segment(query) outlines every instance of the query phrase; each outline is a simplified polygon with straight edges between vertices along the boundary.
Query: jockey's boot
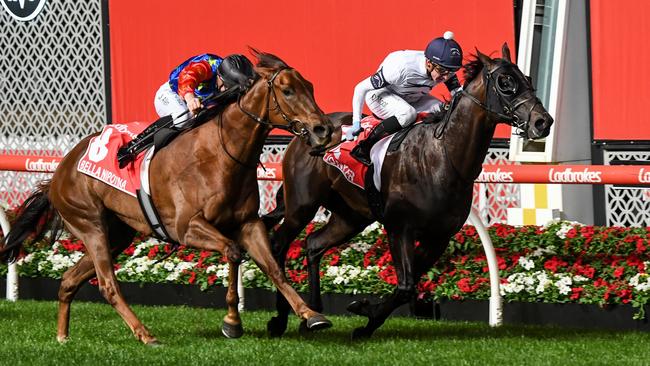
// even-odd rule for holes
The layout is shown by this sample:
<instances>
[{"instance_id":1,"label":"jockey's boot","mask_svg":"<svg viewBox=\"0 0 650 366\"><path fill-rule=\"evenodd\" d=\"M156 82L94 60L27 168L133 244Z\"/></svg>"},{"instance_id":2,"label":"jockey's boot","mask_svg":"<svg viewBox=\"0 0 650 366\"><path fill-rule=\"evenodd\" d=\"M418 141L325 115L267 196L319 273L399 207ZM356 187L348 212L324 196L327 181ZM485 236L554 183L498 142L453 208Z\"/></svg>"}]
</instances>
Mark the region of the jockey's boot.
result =
<instances>
[{"instance_id":1,"label":"jockey's boot","mask_svg":"<svg viewBox=\"0 0 650 366\"><path fill-rule=\"evenodd\" d=\"M400 130L402 127L395 116L384 119L384 120L374 127L373 129L365 139L359 142L357 146L351 151L350 155L357 160L367 166L371 165L370 152L373 145L383 138Z\"/></svg>"},{"instance_id":2,"label":"jockey's boot","mask_svg":"<svg viewBox=\"0 0 650 366\"><path fill-rule=\"evenodd\" d=\"M171 124L171 119L167 115L166 117L162 117L150 125L144 130L129 142L120 148L117 153L117 159L119 164L119 168L122 169L130 162L134 160L138 153L144 150L154 142L153 138L156 132L161 128Z\"/></svg>"}]
</instances>

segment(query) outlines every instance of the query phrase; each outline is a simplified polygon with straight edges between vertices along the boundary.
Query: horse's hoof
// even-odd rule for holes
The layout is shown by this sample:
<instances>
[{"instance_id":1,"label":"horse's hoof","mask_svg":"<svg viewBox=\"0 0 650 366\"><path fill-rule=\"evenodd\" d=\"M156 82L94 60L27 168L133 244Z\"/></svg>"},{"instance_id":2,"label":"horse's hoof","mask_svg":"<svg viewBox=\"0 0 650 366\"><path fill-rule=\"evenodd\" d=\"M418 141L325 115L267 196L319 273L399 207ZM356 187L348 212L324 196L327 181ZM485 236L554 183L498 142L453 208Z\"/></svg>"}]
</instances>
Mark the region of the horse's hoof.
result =
<instances>
[{"instance_id":1,"label":"horse's hoof","mask_svg":"<svg viewBox=\"0 0 650 366\"><path fill-rule=\"evenodd\" d=\"M153 348L162 347L162 343L161 343L157 340L156 339L152 339L152 340L144 344L147 346Z\"/></svg>"},{"instance_id":2,"label":"horse's hoof","mask_svg":"<svg viewBox=\"0 0 650 366\"><path fill-rule=\"evenodd\" d=\"M368 331L365 327L361 327L354 329L351 336L352 340L359 340L368 339L371 337L372 333Z\"/></svg>"},{"instance_id":3,"label":"horse's hoof","mask_svg":"<svg viewBox=\"0 0 650 366\"><path fill-rule=\"evenodd\" d=\"M234 325L232 325L224 321L222 325L222 334L227 338L231 339L240 338L243 334L244 332L241 323Z\"/></svg>"},{"instance_id":4,"label":"horse's hoof","mask_svg":"<svg viewBox=\"0 0 650 366\"><path fill-rule=\"evenodd\" d=\"M277 317L272 317L267 323L267 330L268 334L272 337L281 337L285 333L287 326L287 320L289 319Z\"/></svg>"},{"instance_id":5,"label":"horse's hoof","mask_svg":"<svg viewBox=\"0 0 650 366\"><path fill-rule=\"evenodd\" d=\"M325 316L321 314L316 314L318 315L313 316L306 320L306 325L307 329L311 331L315 331L330 328L332 325L331 321L328 320Z\"/></svg>"},{"instance_id":6,"label":"horse's hoof","mask_svg":"<svg viewBox=\"0 0 650 366\"><path fill-rule=\"evenodd\" d=\"M354 301L350 303L347 307L348 311L357 315L369 317L368 307L370 304L368 300L364 298L365 299L363 299L359 301Z\"/></svg>"},{"instance_id":7,"label":"horse's hoof","mask_svg":"<svg viewBox=\"0 0 650 366\"><path fill-rule=\"evenodd\" d=\"M63 344L67 343L70 339L68 336L57 336L57 339L58 343Z\"/></svg>"}]
</instances>

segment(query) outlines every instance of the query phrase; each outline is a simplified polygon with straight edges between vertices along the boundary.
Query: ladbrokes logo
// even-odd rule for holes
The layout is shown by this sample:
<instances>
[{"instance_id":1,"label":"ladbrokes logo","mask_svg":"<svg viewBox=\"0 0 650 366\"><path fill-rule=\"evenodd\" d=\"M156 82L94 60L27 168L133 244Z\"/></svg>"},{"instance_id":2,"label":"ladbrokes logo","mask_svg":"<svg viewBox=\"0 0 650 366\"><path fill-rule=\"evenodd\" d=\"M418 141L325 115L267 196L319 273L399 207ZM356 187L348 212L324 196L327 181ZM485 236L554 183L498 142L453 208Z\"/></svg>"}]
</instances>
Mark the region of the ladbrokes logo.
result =
<instances>
[{"instance_id":1,"label":"ladbrokes logo","mask_svg":"<svg viewBox=\"0 0 650 366\"><path fill-rule=\"evenodd\" d=\"M559 171L552 167L549 172L549 181L555 183L598 183L602 182L601 175L602 172L596 171L590 171L586 168L581 171L573 171L572 168L567 168L563 170Z\"/></svg>"},{"instance_id":2,"label":"ladbrokes logo","mask_svg":"<svg viewBox=\"0 0 650 366\"><path fill-rule=\"evenodd\" d=\"M47 0L0 0L5 10L9 12L12 17L20 21L28 21L35 18L43 8Z\"/></svg>"},{"instance_id":3,"label":"ladbrokes logo","mask_svg":"<svg viewBox=\"0 0 650 366\"><path fill-rule=\"evenodd\" d=\"M497 183L501 182L506 183L510 183L514 181L513 176L513 172L509 171L501 171L501 169L497 169L496 171L490 172L482 171L477 179L480 182L492 182Z\"/></svg>"},{"instance_id":4,"label":"ladbrokes logo","mask_svg":"<svg viewBox=\"0 0 650 366\"><path fill-rule=\"evenodd\" d=\"M641 168L639 171L639 175L638 176L639 182L644 183L650 183L650 171L646 171L645 168Z\"/></svg>"},{"instance_id":5,"label":"ladbrokes logo","mask_svg":"<svg viewBox=\"0 0 650 366\"><path fill-rule=\"evenodd\" d=\"M59 159L53 159L49 161L44 161L41 157L39 159L35 161L28 159L25 162L25 167L27 171L51 172L54 172L59 164Z\"/></svg>"}]
</instances>

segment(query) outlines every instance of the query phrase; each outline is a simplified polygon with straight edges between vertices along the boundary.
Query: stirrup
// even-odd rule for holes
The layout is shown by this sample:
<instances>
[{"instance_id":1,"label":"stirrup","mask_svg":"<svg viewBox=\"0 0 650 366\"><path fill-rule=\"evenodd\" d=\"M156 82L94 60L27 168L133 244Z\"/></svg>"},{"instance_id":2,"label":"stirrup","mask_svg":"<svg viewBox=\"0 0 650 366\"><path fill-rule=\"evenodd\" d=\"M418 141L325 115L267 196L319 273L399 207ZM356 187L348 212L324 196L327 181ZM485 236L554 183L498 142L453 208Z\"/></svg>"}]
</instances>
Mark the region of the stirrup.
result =
<instances>
[{"instance_id":1,"label":"stirrup","mask_svg":"<svg viewBox=\"0 0 650 366\"><path fill-rule=\"evenodd\" d=\"M350 153L350 157L351 156L358 161L367 166L370 166L372 163L369 154L365 152L365 150L360 146L362 145L358 145L354 147Z\"/></svg>"}]
</instances>

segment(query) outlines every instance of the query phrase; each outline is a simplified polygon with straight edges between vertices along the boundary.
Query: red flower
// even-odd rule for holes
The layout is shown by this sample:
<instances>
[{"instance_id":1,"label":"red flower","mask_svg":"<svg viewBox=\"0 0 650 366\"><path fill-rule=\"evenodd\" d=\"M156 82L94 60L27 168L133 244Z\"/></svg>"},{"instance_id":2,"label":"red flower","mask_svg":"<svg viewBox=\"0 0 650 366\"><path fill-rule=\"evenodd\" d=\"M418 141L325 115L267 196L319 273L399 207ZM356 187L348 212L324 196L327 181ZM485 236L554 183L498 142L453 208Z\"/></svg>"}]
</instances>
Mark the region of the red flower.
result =
<instances>
[{"instance_id":1,"label":"red flower","mask_svg":"<svg viewBox=\"0 0 650 366\"><path fill-rule=\"evenodd\" d=\"M149 259L151 259L155 258L159 250L158 246L155 246L151 247L147 255Z\"/></svg>"},{"instance_id":2,"label":"red flower","mask_svg":"<svg viewBox=\"0 0 650 366\"><path fill-rule=\"evenodd\" d=\"M465 241L465 237L459 232L460 233L456 233L454 237L455 241L456 241L460 244L463 244Z\"/></svg>"},{"instance_id":3,"label":"red flower","mask_svg":"<svg viewBox=\"0 0 650 366\"><path fill-rule=\"evenodd\" d=\"M637 239L636 244L636 253L641 254L645 252L647 248L646 247L643 239Z\"/></svg>"},{"instance_id":4,"label":"red flower","mask_svg":"<svg viewBox=\"0 0 650 366\"><path fill-rule=\"evenodd\" d=\"M623 266L619 266L613 273L613 275L615 278L619 278L623 275L625 268Z\"/></svg>"},{"instance_id":5,"label":"red flower","mask_svg":"<svg viewBox=\"0 0 650 366\"><path fill-rule=\"evenodd\" d=\"M567 232L565 235L566 238L575 238L577 235L577 230L574 228L573 228L568 231Z\"/></svg>"},{"instance_id":6,"label":"red flower","mask_svg":"<svg viewBox=\"0 0 650 366\"><path fill-rule=\"evenodd\" d=\"M300 283L304 281L308 278L308 272L303 270L288 270L287 272L291 281L295 283Z\"/></svg>"},{"instance_id":7,"label":"red flower","mask_svg":"<svg viewBox=\"0 0 650 366\"><path fill-rule=\"evenodd\" d=\"M196 272L192 271L190 274L190 276L188 280L188 281L190 284L194 284L196 279Z\"/></svg>"},{"instance_id":8,"label":"red flower","mask_svg":"<svg viewBox=\"0 0 650 366\"><path fill-rule=\"evenodd\" d=\"M287 259L290 260L294 260L300 257L302 249L300 242L300 241L295 240L297 241L292 242L289 249L287 253Z\"/></svg>"},{"instance_id":9,"label":"red flower","mask_svg":"<svg viewBox=\"0 0 650 366\"><path fill-rule=\"evenodd\" d=\"M126 254L128 256L132 256L134 253L135 249L135 245L132 243L131 245L124 250L124 254Z\"/></svg>"},{"instance_id":10,"label":"red flower","mask_svg":"<svg viewBox=\"0 0 650 366\"><path fill-rule=\"evenodd\" d=\"M571 300L577 300L581 295L584 289L583 287L578 287L576 288L572 288L572 293L570 297Z\"/></svg>"},{"instance_id":11,"label":"red flower","mask_svg":"<svg viewBox=\"0 0 650 366\"><path fill-rule=\"evenodd\" d=\"M215 282L217 278L216 274L215 274L208 276L207 281L209 285L213 285Z\"/></svg>"},{"instance_id":12,"label":"red flower","mask_svg":"<svg viewBox=\"0 0 650 366\"><path fill-rule=\"evenodd\" d=\"M554 273L560 268L566 267L568 263L562 260L555 256L552 257L552 258L544 263L544 268Z\"/></svg>"},{"instance_id":13,"label":"red flower","mask_svg":"<svg viewBox=\"0 0 650 366\"><path fill-rule=\"evenodd\" d=\"M391 285L397 285L397 278L394 267L390 266L388 266L383 270L379 272L379 275L382 280Z\"/></svg>"},{"instance_id":14,"label":"red flower","mask_svg":"<svg viewBox=\"0 0 650 366\"><path fill-rule=\"evenodd\" d=\"M340 259L340 256L335 254L333 255L332 256L330 262L330 266L334 266L337 265Z\"/></svg>"},{"instance_id":15,"label":"red flower","mask_svg":"<svg viewBox=\"0 0 650 366\"><path fill-rule=\"evenodd\" d=\"M457 286L461 291L465 293L469 293L472 292L472 289L470 285L470 279L468 278L463 278L458 281L457 282Z\"/></svg>"}]
</instances>

